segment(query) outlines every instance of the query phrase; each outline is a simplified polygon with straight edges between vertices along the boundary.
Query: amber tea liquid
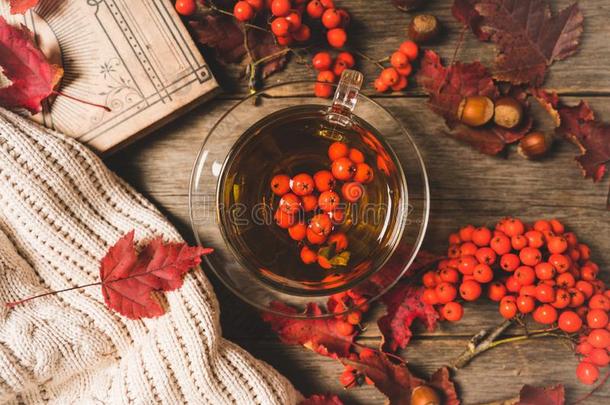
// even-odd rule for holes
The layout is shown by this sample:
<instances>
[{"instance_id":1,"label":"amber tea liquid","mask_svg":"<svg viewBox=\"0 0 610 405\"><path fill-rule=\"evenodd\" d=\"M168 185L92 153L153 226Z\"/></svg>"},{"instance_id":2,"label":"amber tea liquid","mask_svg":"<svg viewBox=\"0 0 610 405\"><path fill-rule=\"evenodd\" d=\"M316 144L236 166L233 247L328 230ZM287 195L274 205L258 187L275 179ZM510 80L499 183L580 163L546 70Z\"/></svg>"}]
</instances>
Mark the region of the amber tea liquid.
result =
<instances>
[{"instance_id":1,"label":"amber tea liquid","mask_svg":"<svg viewBox=\"0 0 610 405\"><path fill-rule=\"evenodd\" d=\"M355 117L353 126L348 129L331 123L325 119L326 108L318 105L302 105L281 110L263 119L251 127L234 146L223 166L218 187L218 215L224 238L241 264L271 286L289 293L305 295L325 294L332 290L346 289L379 269L393 251L403 231L407 204L407 188L403 173L392 152L379 134ZM317 264L305 264L299 259L303 242L292 241L287 231L276 225L273 216L280 198L271 192L270 179L281 172L291 176L301 173L313 174L322 169L329 169L331 163L327 154L328 146L334 141L342 141L364 153L368 164L374 169L374 180L365 186L364 196L356 203L345 204L345 219L334 229L346 233L349 243L350 259L347 266L338 266L330 270L325 270ZM340 186L334 190L341 196Z\"/></svg>"}]
</instances>

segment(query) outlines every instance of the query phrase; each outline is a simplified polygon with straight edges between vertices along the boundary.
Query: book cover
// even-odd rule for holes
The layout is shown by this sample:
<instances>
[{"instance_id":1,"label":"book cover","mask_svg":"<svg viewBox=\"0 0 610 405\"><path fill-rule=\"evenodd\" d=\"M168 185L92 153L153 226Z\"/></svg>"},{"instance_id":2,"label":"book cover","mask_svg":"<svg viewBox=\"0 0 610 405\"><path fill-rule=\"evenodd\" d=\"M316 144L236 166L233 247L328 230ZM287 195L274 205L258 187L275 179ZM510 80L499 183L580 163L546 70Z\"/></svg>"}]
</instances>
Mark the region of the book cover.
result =
<instances>
[{"instance_id":1,"label":"book cover","mask_svg":"<svg viewBox=\"0 0 610 405\"><path fill-rule=\"evenodd\" d=\"M60 87L61 92L77 98L108 106L112 112L84 104L62 95L55 96L45 102L43 112L31 118L49 127L72 136L102 154L109 153L158 127L214 94L218 86L211 72L176 12L170 0L41 0L37 6L23 15L9 15L8 0L1 0L0 13L11 23L22 23L34 32L37 43L53 63L59 64L65 71Z\"/></svg>"}]
</instances>

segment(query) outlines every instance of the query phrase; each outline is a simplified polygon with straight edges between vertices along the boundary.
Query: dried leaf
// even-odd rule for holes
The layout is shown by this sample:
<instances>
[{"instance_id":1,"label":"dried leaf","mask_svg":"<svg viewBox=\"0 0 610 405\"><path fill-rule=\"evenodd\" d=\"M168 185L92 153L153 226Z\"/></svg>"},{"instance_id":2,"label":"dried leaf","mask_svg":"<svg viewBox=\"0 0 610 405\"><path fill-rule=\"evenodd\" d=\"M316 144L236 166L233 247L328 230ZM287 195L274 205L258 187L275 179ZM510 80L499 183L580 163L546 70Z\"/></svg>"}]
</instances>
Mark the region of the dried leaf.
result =
<instances>
[{"instance_id":1,"label":"dried leaf","mask_svg":"<svg viewBox=\"0 0 610 405\"><path fill-rule=\"evenodd\" d=\"M299 405L344 405L340 398L336 395L332 394L314 394L300 402Z\"/></svg>"},{"instance_id":2,"label":"dried leaf","mask_svg":"<svg viewBox=\"0 0 610 405\"><path fill-rule=\"evenodd\" d=\"M242 28L234 18L219 14L205 14L200 16L195 20L190 20L189 24L195 40L200 44L214 49L219 60L225 63L238 63L244 60L247 54ZM269 57L260 64L263 78L267 77L271 74L284 68L287 62L287 56L286 47L278 45L271 33L253 29L247 29L248 39L247 43L254 61ZM270 57L276 53L277 57ZM245 61L249 63L250 59Z\"/></svg>"},{"instance_id":3,"label":"dried leaf","mask_svg":"<svg viewBox=\"0 0 610 405\"><path fill-rule=\"evenodd\" d=\"M398 347L405 348L409 342L412 335L410 327L416 318L423 322L429 331L434 330L439 316L433 306L422 301L423 287L415 286L404 283L399 283L388 292L382 296L381 300L386 306L386 315L378 319L378 325L383 337L382 348L392 351L396 351Z\"/></svg>"},{"instance_id":4,"label":"dried leaf","mask_svg":"<svg viewBox=\"0 0 610 405\"><path fill-rule=\"evenodd\" d=\"M416 387L423 384L424 380L414 376L404 364L395 364L384 353L371 352L371 354L358 360L343 360L345 364L349 364L357 370L363 373L372 380L376 388L386 396L389 401L389 405L409 405L412 390Z\"/></svg>"},{"instance_id":5,"label":"dried leaf","mask_svg":"<svg viewBox=\"0 0 610 405\"><path fill-rule=\"evenodd\" d=\"M443 404L446 405L460 405L460 401L458 397L454 383L451 381L448 368L444 367L437 370L430 378L428 382L429 385L437 389L442 394Z\"/></svg>"},{"instance_id":6,"label":"dried leaf","mask_svg":"<svg viewBox=\"0 0 610 405\"><path fill-rule=\"evenodd\" d=\"M414 10L420 8L423 4L425 0L391 0L392 4L398 9L405 12Z\"/></svg>"},{"instance_id":7,"label":"dried leaf","mask_svg":"<svg viewBox=\"0 0 610 405\"><path fill-rule=\"evenodd\" d=\"M474 148L485 154L494 155L503 151L506 145L518 141L528 132L532 124L532 119L528 113L518 126L509 130L491 123L484 126L475 128L464 125L459 122L457 115L459 104L464 97L476 95L486 96L494 100L503 94L510 94L522 103L525 112L527 111L526 94L519 88L510 86L501 92L495 84L488 70L479 62L465 64L458 62L448 67L443 66L438 54L430 50L426 50L422 59L420 69L417 76L419 82L429 95L429 107L436 113L444 118L447 125L452 131L446 133L459 140L469 144Z\"/></svg>"},{"instance_id":8,"label":"dried leaf","mask_svg":"<svg viewBox=\"0 0 610 405\"><path fill-rule=\"evenodd\" d=\"M560 106L558 112L561 122L558 132L578 146L582 154L576 158L586 178L591 178L596 182L601 180L607 169L607 165L610 160L610 124L602 123L596 120L593 112L585 101L581 101L576 107L568 107Z\"/></svg>"},{"instance_id":9,"label":"dried leaf","mask_svg":"<svg viewBox=\"0 0 610 405\"><path fill-rule=\"evenodd\" d=\"M549 114L553 120L556 127L560 126L561 120L558 112L557 107L559 103L559 99L556 92L547 92L546 90L539 88L531 88L530 92Z\"/></svg>"},{"instance_id":10,"label":"dried leaf","mask_svg":"<svg viewBox=\"0 0 610 405\"><path fill-rule=\"evenodd\" d=\"M565 401L565 392L564 387L561 383L555 386L543 387L537 387L528 385L524 385L520 392L520 398L516 405L563 405Z\"/></svg>"},{"instance_id":11,"label":"dried leaf","mask_svg":"<svg viewBox=\"0 0 610 405\"><path fill-rule=\"evenodd\" d=\"M158 238L145 247L142 254L138 256L134 242L134 230L118 240L109 250L106 256L101 260L100 275L103 297L108 307L131 319L137 319L161 316L165 311L153 293L157 291L169 291L178 288L182 285L182 278L187 271L200 263L202 254L209 254L212 250L199 247L189 247L184 244L164 244Z\"/></svg>"},{"instance_id":12,"label":"dried leaf","mask_svg":"<svg viewBox=\"0 0 610 405\"><path fill-rule=\"evenodd\" d=\"M576 52L583 29L583 16L576 3L553 16L546 0L459 0L454 3L453 12L457 19L469 26L480 40L490 40L497 44L498 50L494 72L494 78L516 84L529 83L534 86L542 84L548 68L554 61L564 59Z\"/></svg>"},{"instance_id":13,"label":"dried leaf","mask_svg":"<svg viewBox=\"0 0 610 405\"><path fill-rule=\"evenodd\" d=\"M11 14L22 14L33 7L34 7L38 4L39 0L10 0L10 10Z\"/></svg>"},{"instance_id":14,"label":"dried leaf","mask_svg":"<svg viewBox=\"0 0 610 405\"><path fill-rule=\"evenodd\" d=\"M33 35L25 26L17 27L9 25L5 19L0 16L0 68L3 74L10 83L10 85L0 88L0 106L7 108L25 108L35 114L41 110L41 102L51 94L63 75L63 69L48 62L45 56L32 40Z\"/></svg>"},{"instance_id":15,"label":"dried leaf","mask_svg":"<svg viewBox=\"0 0 610 405\"><path fill-rule=\"evenodd\" d=\"M313 351L326 356L335 357L348 357L356 332L348 336L344 336L337 331L337 324L344 321L334 318L313 319L299 318L293 318L286 316L277 315L269 312L262 313L262 319L270 324L271 328L276 332L283 343L293 345L302 345ZM295 315L298 313L296 309L279 302L273 302L270 307L276 311L285 313L289 315ZM318 315L322 313L321 309L315 304L310 304L308 308L308 313Z\"/></svg>"}]
</instances>

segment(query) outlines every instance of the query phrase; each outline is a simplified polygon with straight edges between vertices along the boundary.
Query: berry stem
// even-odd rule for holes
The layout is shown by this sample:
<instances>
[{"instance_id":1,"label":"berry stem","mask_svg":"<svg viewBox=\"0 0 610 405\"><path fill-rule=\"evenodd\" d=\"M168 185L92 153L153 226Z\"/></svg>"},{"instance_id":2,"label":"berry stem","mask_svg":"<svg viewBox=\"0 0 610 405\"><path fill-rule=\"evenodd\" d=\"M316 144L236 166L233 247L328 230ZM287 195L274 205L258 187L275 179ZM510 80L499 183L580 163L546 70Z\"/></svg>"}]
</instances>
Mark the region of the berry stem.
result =
<instances>
[{"instance_id":1,"label":"berry stem","mask_svg":"<svg viewBox=\"0 0 610 405\"><path fill-rule=\"evenodd\" d=\"M608 371L603 378L596 387L595 387L589 392L583 396L579 398L570 404L571 405L575 405L583 402L590 398L593 394L605 385L605 384L608 380L610 376L610 371Z\"/></svg>"},{"instance_id":2,"label":"berry stem","mask_svg":"<svg viewBox=\"0 0 610 405\"><path fill-rule=\"evenodd\" d=\"M457 369L465 367L473 358L489 349L494 340L499 336L514 323L514 320L504 320L503 322L491 330L482 330L473 337L468 344L467 349L463 351L460 355L450 362L450 367Z\"/></svg>"},{"instance_id":3,"label":"berry stem","mask_svg":"<svg viewBox=\"0 0 610 405\"><path fill-rule=\"evenodd\" d=\"M67 98L81 103L84 104L96 107L103 109L108 112L112 111L109 107L104 105L98 104L84 100L78 98L64 93L60 91L55 90L51 93L58 96L62 96Z\"/></svg>"},{"instance_id":4,"label":"berry stem","mask_svg":"<svg viewBox=\"0 0 610 405\"><path fill-rule=\"evenodd\" d=\"M359 51L355 50L351 50L351 52L368 61L374 64L382 70L386 68L382 65L383 62L387 62L389 59L388 57L381 59L377 60Z\"/></svg>"},{"instance_id":5,"label":"berry stem","mask_svg":"<svg viewBox=\"0 0 610 405\"><path fill-rule=\"evenodd\" d=\"M260 64L276 58L285 54L294 51L290 48L286 48L279 51L261 58L257 60L252 62L253 65L258 65Z\"/></svg>"},{"instance_id":6,"label":"berry stem","mask_svg":"<svg viewBox=\"0 0 610 405\"><path fill-rule=\"evenodd\" d=\"M222 14L235 18L235 15L232 13L222 9L217 6L213 3L209 1L208 8L210 9L221 14ZM252 28L265 32L270 33L272 32L268 30L254 24L246 23L242 23L245 27Z\"/></svg>"},{"instance_id":7,"label":"berry stem","mask_svg":"<svg viewBox=\"0 0 610 405\"><path fill-rule=\"evenodd\" d=\"M516 342L526 340L532 338L539 338L549 336L554 336L559 337L559 335L550 331L549 332L531 333L523 335L515 336L494 341L489 346L486 350L496 347L503 344Z\"/></svg>"},{"instance_id":8,"label":"berry stem","mask_svg":"<svg viewBox=\"0 0 610 405\"><path fill-rule=\"evenodd\" d=\"M60 293L84 288L102 284L102 282L93 282L95 283L84 284L86 285L77 286L49 292L33 296L20 300L11 302L7 302L6 305L8 308L12 308L16 306L38 298L41 298L46 296L53 295Z\"/></svg>"}]
</instances>

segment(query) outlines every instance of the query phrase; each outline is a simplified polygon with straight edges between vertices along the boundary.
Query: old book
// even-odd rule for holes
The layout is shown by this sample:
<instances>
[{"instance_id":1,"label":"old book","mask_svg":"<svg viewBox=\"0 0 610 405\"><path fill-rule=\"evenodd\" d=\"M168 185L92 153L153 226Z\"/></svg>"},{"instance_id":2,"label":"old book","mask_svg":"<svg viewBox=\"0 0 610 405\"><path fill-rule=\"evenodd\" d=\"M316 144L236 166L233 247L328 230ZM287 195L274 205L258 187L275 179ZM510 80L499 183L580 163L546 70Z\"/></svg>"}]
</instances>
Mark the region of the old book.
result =
<instances>
[{"instance_id":1,"label":"old book","mask_svg":"<svg viewBox=\"0 0 610 405\"><path fill-rule=\"evenodd\" d=\"M10 23L22 23L36 34L36 41L51 61L62 66L66 72L59 88L64 94L110 107L112 112L83 104L61 94L45 102L43 112L32 118L47 126L74 137L101 153L108 153L157 128L215 93L218 86L211 72L169 0L41 0L35 8L23 15L10 16L7 0L0 0L0 12Z\"/></svg>"}]
</instances>

